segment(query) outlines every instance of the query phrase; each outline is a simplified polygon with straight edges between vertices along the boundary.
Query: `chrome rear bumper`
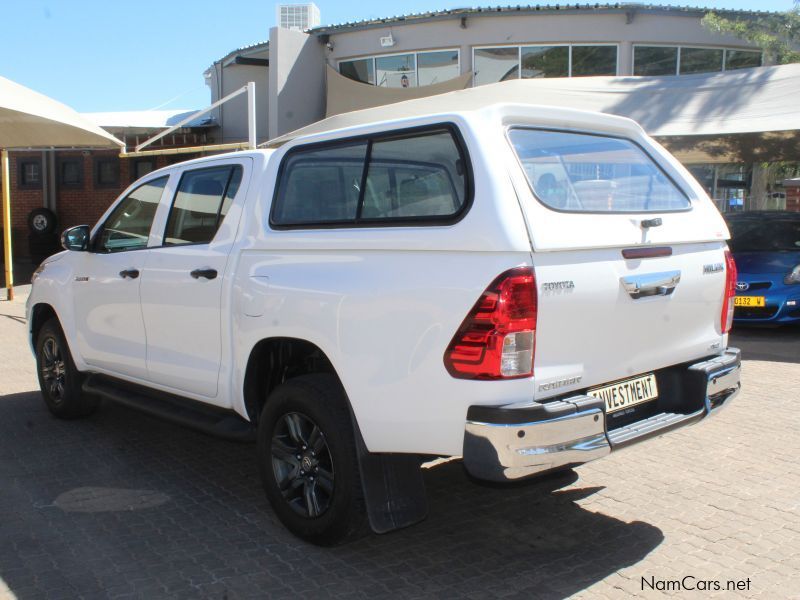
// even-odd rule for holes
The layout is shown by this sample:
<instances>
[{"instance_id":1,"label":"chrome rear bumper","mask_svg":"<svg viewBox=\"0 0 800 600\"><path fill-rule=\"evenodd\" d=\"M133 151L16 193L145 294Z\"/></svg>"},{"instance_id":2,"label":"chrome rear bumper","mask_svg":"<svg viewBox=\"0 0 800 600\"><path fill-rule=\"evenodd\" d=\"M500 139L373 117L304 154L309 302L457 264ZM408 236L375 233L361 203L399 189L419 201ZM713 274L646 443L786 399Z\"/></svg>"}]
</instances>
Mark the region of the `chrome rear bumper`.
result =
<instances>
[{"instance_id":1,"label":"chrome rear bumper","mask_svg":"<svg viewBox=\"0 0 800 600\"><path fill-rule=\"evenodd\" d=\"M465 466L474 477L494 481L515 480L562 467L578 465L604 456L615 450L699 421L715 413L729 402L740 390L740 350L731 347L717 357L690 365L686 370L687 388L705 397L697 397L697 408L687 413L664 412L607 432L603 400L587 395L579 395L546 403L533 402L497 407L473 406L468 410L463 453Z\"/></svg>"}]
</instances>

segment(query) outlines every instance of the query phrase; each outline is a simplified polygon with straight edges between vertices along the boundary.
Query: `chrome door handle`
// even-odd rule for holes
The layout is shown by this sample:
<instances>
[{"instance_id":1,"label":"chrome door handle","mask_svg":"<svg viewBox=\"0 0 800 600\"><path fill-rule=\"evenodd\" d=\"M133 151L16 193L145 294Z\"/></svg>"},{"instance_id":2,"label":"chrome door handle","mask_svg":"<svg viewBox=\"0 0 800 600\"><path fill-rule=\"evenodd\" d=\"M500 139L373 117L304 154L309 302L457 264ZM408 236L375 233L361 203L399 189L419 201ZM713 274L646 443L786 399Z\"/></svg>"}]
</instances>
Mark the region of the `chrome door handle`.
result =
<instances>
[{"instance_id":1,"label":"chrome door handle","mask_svg":"<svg viewBox=\"0 0 800 600\"><path fill-rule=\"evenodd\" d=\"M620 278L622 285L632 298L636 299L647 296L660 295L664 296L672 294L680 281L681 273L679 270L645 274Z\"/></svg>"}]
</instances>

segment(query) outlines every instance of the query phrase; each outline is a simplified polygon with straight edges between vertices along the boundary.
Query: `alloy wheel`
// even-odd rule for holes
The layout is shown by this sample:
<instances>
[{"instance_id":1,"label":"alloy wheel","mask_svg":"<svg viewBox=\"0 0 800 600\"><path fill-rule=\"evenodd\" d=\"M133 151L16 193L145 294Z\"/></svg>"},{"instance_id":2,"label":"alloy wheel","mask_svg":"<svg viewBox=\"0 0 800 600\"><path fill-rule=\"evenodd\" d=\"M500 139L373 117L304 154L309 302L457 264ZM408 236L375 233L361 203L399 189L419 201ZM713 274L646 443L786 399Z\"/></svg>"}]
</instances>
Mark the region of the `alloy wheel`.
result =
<instances>
[{"instance_id":1,"label":"alloy wheel","mask_svg":"<svg viewBox=\"0 0 800 600\"><path fill-rule=\"evenodd\" d=\"M334 470L332 458L324 434L313 420L301 413L291 412L282 416L275 425L271 442L271 452L274 477L284 499L297 514L309 518L316 518L325 513L332 501L334 489Z\"/></svg>"},{"instance_id":2,"label":"alloy wheel","mask_svg":"<svg viewBox=\"0 0 800 600\"><path fill-rule=\"evenodd\" d=\"M66 364L58 341L53 337L48 337L44 342L42 346L41 367L41 372L45 387L52 400L57 404L63 400L65 394L66 376Z\"/></svg>"}]
</instances>

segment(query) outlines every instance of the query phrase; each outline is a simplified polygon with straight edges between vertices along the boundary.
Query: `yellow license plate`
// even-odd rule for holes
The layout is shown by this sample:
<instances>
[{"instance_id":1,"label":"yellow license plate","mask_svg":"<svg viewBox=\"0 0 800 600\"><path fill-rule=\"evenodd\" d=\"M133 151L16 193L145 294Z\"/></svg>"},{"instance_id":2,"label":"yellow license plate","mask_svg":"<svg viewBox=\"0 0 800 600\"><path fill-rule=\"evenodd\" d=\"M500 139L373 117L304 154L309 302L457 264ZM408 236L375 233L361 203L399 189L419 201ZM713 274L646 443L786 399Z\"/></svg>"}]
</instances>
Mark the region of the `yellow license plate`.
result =
<instances>
[{"instance_id":1,"label":"yellow license plate","mask_svg":"<svg viewBox=\"0 0 800 600\"><path fill-rule=\"evenodd\" d=\"M643 376L621 381L603 387L587 390L589 395L602 399L605 403L607 414L653 400L658 397L658 390L654 374L648 374Z\"/></svg>"},{"instance_id":2,"label":"yellow license plate","mask_svg":"<svg viewBox=\"0 0 800 600\"><path fill-rule=\"evenodd\" d=\"M734 306L757 307L765 307L765 296L735 296L734 302Z\"/></svg>"}]
</instances>

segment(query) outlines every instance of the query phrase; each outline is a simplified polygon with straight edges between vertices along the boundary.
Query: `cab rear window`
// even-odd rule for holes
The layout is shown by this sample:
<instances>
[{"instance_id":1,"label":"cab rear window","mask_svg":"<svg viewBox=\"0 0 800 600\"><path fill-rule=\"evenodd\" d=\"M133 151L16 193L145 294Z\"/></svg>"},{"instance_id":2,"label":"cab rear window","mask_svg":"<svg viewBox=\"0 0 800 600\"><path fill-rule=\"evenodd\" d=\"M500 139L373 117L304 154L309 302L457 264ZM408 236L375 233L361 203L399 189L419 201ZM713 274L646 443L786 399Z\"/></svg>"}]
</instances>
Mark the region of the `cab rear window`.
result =
<instances>
[{"instance_id":1,"label":"cab rear window","mask_svg":"<svg viewBox=\"0 0 800 600\"><path fill-rule=\"evenodd\" d=\"M509 131L509 138L536 198L550 208L564 211L597 213L630 212L660 212L690 209L689 199L643 149L631 140L600 135L550 130L516 128Z\"/></svg>"}]
</instances>

